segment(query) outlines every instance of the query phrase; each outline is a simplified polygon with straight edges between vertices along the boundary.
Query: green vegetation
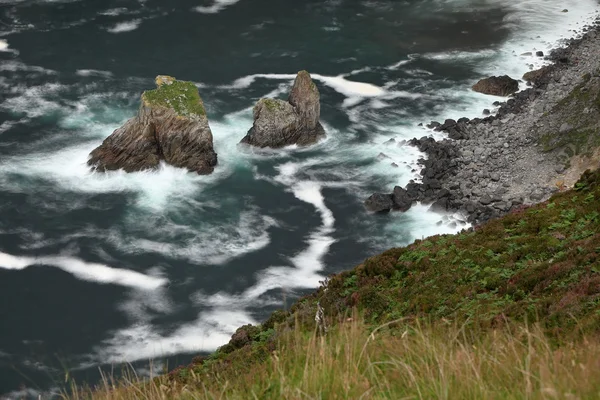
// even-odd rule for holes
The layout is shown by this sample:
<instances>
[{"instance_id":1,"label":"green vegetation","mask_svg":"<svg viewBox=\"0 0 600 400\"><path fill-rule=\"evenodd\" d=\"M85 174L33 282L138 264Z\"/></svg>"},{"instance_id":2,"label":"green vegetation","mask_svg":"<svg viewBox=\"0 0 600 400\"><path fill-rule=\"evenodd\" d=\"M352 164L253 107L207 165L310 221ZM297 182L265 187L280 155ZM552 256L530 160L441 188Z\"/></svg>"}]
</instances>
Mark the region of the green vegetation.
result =
<instances>
[{"instance_id":1,"label":"green vegetation","mask_svg":"<svg viewBox=\"0 0 600 400\"><path fill-rule=\"evenodd\" d=\"M549 132L541 136L540 143L547 152L558 150L562 150L563 154L560 159L566 163L575 155L584 154L590 156L593 150L600 146L600 131L598 124L597 116L600 109L600 88L597 80L593 81L591 74L584 74L581 83L574 88L569 95L559 102L552 110L552 114L564 116L564 121L573 127L565 132Z\"/></svg>"},{"instance_id":2,"label":"green vegetation","mask_svg":"<svg viewBox=\"0 0 600 400\"><path fill-rule=\"evenodd\" d=\"M142 96L143 102L148 105L170 108L174 109L178 115L186 117L194 116L198 116L202 117L206 116L205 109L197 88L192 82L175 80L170 83L166 83L162 84L156 89L144 92Z\"/></svg>"},{"instance_id":3,"label":"green vegetation","mask_svg":"<svg viewBox=\"0 0 600 400\"><path fill-rule=\"evenodd\" d=\"M282 100L278 99L266 98L260 98L259 102L264 104L266 108L270 111L280 111L285 109L286 102Z\"/></svg>"},{"instance_id":4,"label":"green vegetation","mask_svg":"<svg viewBox=\"0 0 600 400\"><path fill-rule=\"evenodd\" d=\"M596 399L600 396L600 339L591 336L585 343L554 348L537 326L505 326L492 332L467 330L455 324L438 325L398 322L392 331L386 326L371 332L358 319L338 324L324 337L318 337L296 330L283 334L272 353L250 371L235 373L224 368L220 372L208 375L188 368L185 382L165 376L145 383L129 372L126 384L114 382L108 377L96 392L74 387L73 399L121 400L142 399L395 399Z\"/></svg>"},{"instance_id":5,"label":"green vegetation","mask_svg":"<svg viewBox=\"0 0 600 400\"><path fill-rule=\"evenodd\" d=\"M241 326L229 343L210 356L197 358L192 364L150 381L111 383L109 379L94 392L75 388L71 398L121 399L148 398L312 399L317 398L430 399L501 399L600 398L600 183L600 172L586 172L573 190L556 194L547 202L531 207L523 207L504 217L460 234L435 236L403 248L392 249L369 259L352 270L329 277L316 292L299 300L289 311L275 312L262 326ZM325 310L329 331L324 338L316 334L315 314L318 302Z\"/></svg>"}]
</instances>

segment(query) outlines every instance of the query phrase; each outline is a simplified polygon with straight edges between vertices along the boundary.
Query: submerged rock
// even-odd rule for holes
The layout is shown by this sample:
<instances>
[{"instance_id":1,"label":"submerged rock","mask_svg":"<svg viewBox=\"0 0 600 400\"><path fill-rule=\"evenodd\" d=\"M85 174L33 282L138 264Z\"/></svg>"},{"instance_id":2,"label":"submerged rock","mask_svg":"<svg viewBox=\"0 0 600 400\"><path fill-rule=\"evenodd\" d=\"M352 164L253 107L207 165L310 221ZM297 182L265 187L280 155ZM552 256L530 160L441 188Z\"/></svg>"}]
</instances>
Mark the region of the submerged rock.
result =
<instances>
[{"instance_id":1,"label":"submerged rock","mask_svg":"<svg viewBox=\"0 0 600 400\"><path fill-rule=\"evenodd\" d=\"M217 155L213 149L213 138L202 100L195 85L191 82L180 81L168 76L158 76L156 79L157 89L144 92L141 97L141 105L137 116L129 120L120 128L116 130L98 147L91 152L88 164L100 172L121 169L130 172L157 168L161 160L176 167L186 168L199 174L211 174L217 162Z\"/></svg>"},{"instance_id":2,"label":"submerged rock","mask_svg":"<svg viewBox=\"0 0 600 400\"><path fill-rule=\"evenodd\" d=\"M262 148L266 147L277 148L295 144L302 146L307 146L315 143L326 134L319 120L320 116L320 95L318 89L307 71L299 71L295 80L287 102L279 99L262 98L258 101L253 110L254 121L253 126L241 142Z\"/></svg>"},{"instance_id":3,"label":"submerged rock","mask_svg":"<svg viewBox=\"0 0 600 400\"><path fill-rule=\"evenodd\" d=\"M498 96L507 96L518 91L519 89L519 85L518 81L506 75L502 76L494 76L487 78L482 79L475 84L472 88L474 91L486 94Z\"/></svg>"}]
</instances>

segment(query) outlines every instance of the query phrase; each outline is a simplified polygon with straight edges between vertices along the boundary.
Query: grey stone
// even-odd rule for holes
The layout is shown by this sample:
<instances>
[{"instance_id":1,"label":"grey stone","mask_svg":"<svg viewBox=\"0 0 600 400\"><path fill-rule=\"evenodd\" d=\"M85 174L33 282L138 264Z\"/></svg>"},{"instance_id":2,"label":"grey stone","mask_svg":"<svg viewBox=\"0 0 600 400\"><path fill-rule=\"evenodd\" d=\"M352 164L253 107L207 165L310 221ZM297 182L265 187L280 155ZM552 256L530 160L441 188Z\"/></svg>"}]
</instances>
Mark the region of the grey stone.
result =
<instances>
[{"instance_id":1,"label":"grey stone","mask_svg":"<svg viewBox=\"0 0 600 400\"><path fill-rule=\"evenodd\" d=\"M567 123L563 123L560 127L559 129L559 133L565 133L571 130L572 128L572 126L571 125Z\"/></svg>"},{"instance_id":2,"label":"grey stone","mask_svg":"<svg viewBox=\"0 0 600 400\"><path fill-rule=\"evenodd\" d=\"M158 168L161 160L176 167L185 168L199 174L211 174L217 163L217 155L213 148L213 137L202 101L194 84L190 82L178 81L168 76L158 76L156 79L157 89L142 93L142 102L137 115L115 131L98 147L91 152L88 164L98 172L121 169L127 172L131 172ZM172 85L176 85L171 88L166 87Z\"/></svg>"},{"instance_id":3,"label":"grey stone","mask_svg":"<svg viewBox=\"0 0 600 400\"><path fill-rule=\"evenodd\" d=\"M482 205L488 205L492 203L492 200L490 196L486 194L482 196L479 201Z\"/></svg>"},{"instance_id":4,"label":"grey stone","mask_svg":"<svg viewBox=\"0 0 600 400\"><path fill-rule=\"evenodd\" d=\"M394 189L392 194L393 208L404 212L410 209L413 201L412 197L409 194L406 190L398 186L397 185Z\"/></svg>"},{"instance_id":5,"label":"grey stone","mask_svg":"<svg viewBox=\"0 0 600 400\"><path fill-rule=\"evenodd\" d=\"M267 147L278 148L294 144L302 146L307 146L315 143L325 135L325 131L320 122L320 95L317 87L312 80L308 72L300 71L296 77L287 102L279 99L273 99L263 98L258 101L253 110L254 121L253 126L241 142L262 148Z\"/></svg>"},{"instance_id":6,"label":"grey stone","mask_svg":"<svg viewBox=\"0 0 600 400\"><path fill-rule=\"evenodd\" d=\"M367 210L374 212L389 212L393 207L394 205L391 194L375 193L368 198L364 203Z\"/></svg>"}]
</instances>

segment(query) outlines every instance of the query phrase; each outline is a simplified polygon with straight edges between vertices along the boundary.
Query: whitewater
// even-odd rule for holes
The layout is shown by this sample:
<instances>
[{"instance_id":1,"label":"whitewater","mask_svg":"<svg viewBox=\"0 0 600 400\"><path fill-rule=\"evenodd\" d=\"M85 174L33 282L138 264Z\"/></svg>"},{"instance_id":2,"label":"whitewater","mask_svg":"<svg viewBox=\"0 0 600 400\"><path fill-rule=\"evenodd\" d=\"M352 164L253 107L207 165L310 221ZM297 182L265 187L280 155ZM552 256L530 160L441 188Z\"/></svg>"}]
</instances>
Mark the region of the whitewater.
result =
<instances>
[{"instance_id":1,"label":"whitewater","mask_svg":"<svg viewBox=\"0 0 600 400\"><path fill-rule=\"evenodd\" d=\"M152 359L155 366L183 363L198 353L210 352L227 342L238 326L263 321L272 310L285 307L317 286L330 274L347 269L382 250L436 234L455 233L468 226L463 215L432 213L427 204L418 204L405 213L370 215L361 204L374 191L386 192L420 178L419 151L406 142L418 136L444 137L421 126L432 120L478 116L498 98L472 92L469 87L480 77L502 74L517 77L548 62L534 53L547 53L599 15L596 0L580 0L566 6L559 0L498 1L436 0L410 3L327 1L292 5L266 0L250 5L248 0L183 1L178 9L154 2L125 1L116 8L71 1L2 1L0 35L0 260L0 397L53 392L66 365L75 377L93 381L98 378L97 369L130 362L142 369ZM164 164L156 171L94 173L85 165L89 152L137 111L141 91L152 88L154 75L167 74L195 82L205 102L219 162L213 174L204 177ZM252 124L252 108L258 97L284 97L298 70L307 68L321 91L322 121L328 137L312 147L260 150L237 145Z\"/></svg>"}]
</instances>

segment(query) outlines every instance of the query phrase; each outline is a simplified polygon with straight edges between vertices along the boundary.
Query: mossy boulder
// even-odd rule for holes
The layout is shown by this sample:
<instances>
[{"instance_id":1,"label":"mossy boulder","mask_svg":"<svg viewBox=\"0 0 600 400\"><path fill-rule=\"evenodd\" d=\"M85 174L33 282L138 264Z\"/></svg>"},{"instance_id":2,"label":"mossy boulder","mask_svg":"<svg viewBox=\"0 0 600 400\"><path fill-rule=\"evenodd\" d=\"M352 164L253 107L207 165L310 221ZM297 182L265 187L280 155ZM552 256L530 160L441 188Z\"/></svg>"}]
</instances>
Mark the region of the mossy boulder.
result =
<instances>
[{"instance_id":1,"label":"mossy boulder","mask_svg":"<svg viewBox=\"0 0 600 400\"><path fill-rule=\"evenodd\" d=\"M141 97L141 105L137 116L129 120L120 128L116 130L97 148L91 152L88 164L99 172L122 169L128 172L132 172L157 168L162 160L169 164L202 174L211 174L217 162L217 156L213 148L213 139L203 103L196 87L192 82L180 81L168 76L158 76L156 80L157 88L143 93Z\"/></svg>"},{"instance_id":2,"label":"mossy boulder","mask_svg":"<svg viewBox=\"0 0 600 400\"><path fill-rule=\"evenodd\" d=\"M320 96L317 86L312 80L309 73L305 71L300 71L295 80L288 101L277 99L263 98L258 101L253 110L254 121L253 126L241 142L259 147L279 148L295 144L302 146L307 146L315 143L326 134L319 120L320 116Z\"/></svg>"}]
</instances>

